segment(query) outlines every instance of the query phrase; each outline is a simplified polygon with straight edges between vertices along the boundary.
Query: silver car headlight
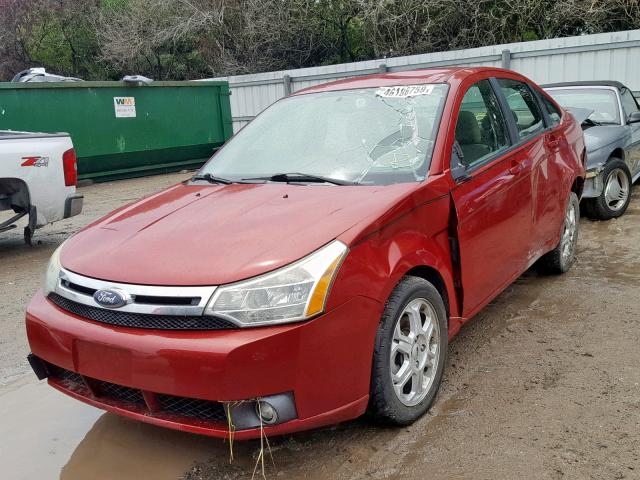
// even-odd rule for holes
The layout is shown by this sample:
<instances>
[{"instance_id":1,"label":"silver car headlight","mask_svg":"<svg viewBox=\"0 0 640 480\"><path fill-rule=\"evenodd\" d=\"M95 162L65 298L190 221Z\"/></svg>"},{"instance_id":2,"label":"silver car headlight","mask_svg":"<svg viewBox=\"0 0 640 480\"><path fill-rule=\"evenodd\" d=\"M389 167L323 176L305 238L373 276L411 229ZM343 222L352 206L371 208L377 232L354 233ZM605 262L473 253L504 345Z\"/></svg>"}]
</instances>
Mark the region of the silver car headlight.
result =
<instances>
[{"instance_id":1,"label":"silver car headlight","mask_svg":"<svg viewBox=\"0 0 640 480\"><path fill-rule=\"evenodd\" d=\"M304 320L323 312L331 284L348 249L342 242L335 240L304 258L292 264L267 274L248 280L223 286L216 289L205 310L205 315L224 317L241 326L254 326L286 323Z\"/></svg>"},{"instance_id":2,"label":"silver car headlight","mask_svg":"<svg viewBox=\"0 0 640 480\"><path fill-rule=\"evenodd\" d=\"M53 253L49 261L45 275L42 289L45 297L54 292L59 280L60 272L62 268L60 260L60 254L65 242L63 242Z\"/></svg>"}]
</instances>

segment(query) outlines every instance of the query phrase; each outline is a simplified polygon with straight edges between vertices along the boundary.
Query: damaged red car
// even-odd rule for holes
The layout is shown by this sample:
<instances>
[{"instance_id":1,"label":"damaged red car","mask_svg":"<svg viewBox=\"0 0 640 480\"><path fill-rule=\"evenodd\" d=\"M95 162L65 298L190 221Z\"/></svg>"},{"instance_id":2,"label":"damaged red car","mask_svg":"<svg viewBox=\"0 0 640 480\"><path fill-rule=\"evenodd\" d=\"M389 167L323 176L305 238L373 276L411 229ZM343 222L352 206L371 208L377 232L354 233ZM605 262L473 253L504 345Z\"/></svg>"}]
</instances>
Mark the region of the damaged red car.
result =
<instances>
[{"instance_id":1,"label":"damaged red car","mask_svg":"<svg viewBox=\"0 0 640 480\"><path fill-rule=\"evenodd\" d=\"M245 127L191 179L115 211L72 236L51 257L44 284L28 306L26 321L32 368L53 387L88 404L148 423L224 438L232 428L237 439L280 434L346 421L368 412L377 421L405 426L422 416L432 404L442 378L449 341L467 321L534 263L552 274L566 272L574 262L579 225L578 203L584 180L585 147L580 126L540 88L518 73L494 68L446 68L373 75L313 87L276 102Z\"/></svg>"}]
</instances>

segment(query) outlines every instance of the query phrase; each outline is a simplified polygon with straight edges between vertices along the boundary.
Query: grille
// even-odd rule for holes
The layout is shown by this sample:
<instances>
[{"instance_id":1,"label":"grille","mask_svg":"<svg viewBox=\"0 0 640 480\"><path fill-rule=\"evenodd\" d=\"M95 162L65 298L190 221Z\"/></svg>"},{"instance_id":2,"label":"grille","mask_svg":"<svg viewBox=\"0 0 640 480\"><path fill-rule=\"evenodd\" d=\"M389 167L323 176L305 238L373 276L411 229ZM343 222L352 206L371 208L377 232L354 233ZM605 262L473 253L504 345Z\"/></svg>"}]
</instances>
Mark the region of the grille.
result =
<instances>
[{"instance_id":1,"label":"grille","mask_svg":"<svg viewBox=\"0 0 640 480\"><path fill-rule=\"evenodd\" d=\"M222 421L226 421L226 416L223 404L218 402L209 401L168 395L158 394L157 397L163 411L169 412L180 416L189 417L207 420Z\"/></svg>"},{"instance_id":2,"label":"grille","mask_svg":"<svg viewBox=\"0 0 640 480\"><path fill-rule=\"evenodd\" d=\"M164 296L135 295L133 299L135 303L158 305L197 305L201 302L201 297L186 297ZM88 287L62 279L61 282L66 288L87 295L92 296L96 293L96 289Z\"/></svg>"},{"instance_id":3,"label":"grille","mask_svg":"<svg viewBox=\"0 0 640 480\"><path fill-rule=\"evenodd\" d=\"M161 416L169 414L177 416L207 421L222 422L227 421L224 405L219 402L189 398L149 392L151 396L155 396L160 406L160 412L148 412L149 415ZM139 410L133 406L148 408L141 390L103 381L91 379L87 377L88 381L97 386L99 398L107 403L112 400L131 404L132 409ZM83 377L79 374L51 364L47 362L47 367L52 377L61 380L67 389L77 391L78 387L86 388L84 382ZM89 391L85 390L83 395L90 395Z\"/></svg>"},{"instance_id":4,"label":"grille","mask_svg":"<svg viewBox=\"0 0 640 480\"><path fill-rule=\"evenodd\" d=\"M72 384L74 386L84 386L84 382L82 376L78 373L55 366L51 364L47 364L48 369L53 376L63 381L68 385Z\"/></svg>"},{"instance_id":5,"label":"grille","mask_svg":"<svg viewBox=\"0 0 640 480\"><path fill-rule=\"evenodd\" d=\"M144 399L140 390L107 382L100 381L98 384L99 391L101 395L109 398L125 402L145 405Z\"/></svg>"},{"instance_id":6,"label":"grille","mask_svg":"<svg viewBox=\"0 0 640 480\"><path fill-rule=\"evenodd\" d=\"M70 300L55 293L51 293L48 298L59 307L71 313L87 319L102 323L125 327L149 329L176 330L217 330L238 328L235 324L220 318L204 316L178 316L135 313L105 309L90 306Z\"/></svg>"}]
</instances>

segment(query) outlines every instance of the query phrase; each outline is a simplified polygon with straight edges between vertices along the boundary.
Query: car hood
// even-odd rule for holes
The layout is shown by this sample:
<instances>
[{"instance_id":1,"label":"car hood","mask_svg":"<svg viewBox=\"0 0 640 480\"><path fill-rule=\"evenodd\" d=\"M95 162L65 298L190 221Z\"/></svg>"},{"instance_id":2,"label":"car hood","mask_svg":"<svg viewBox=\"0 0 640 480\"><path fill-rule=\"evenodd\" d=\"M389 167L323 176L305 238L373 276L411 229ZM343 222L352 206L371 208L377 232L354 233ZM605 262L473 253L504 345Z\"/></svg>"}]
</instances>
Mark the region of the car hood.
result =
<instances>
[{"instance_id":1,"label":"car hood","mask_svg":"<svg viewBox=\"0 0 640 480\"><path fill-rule=\"evenodd\" d=\"M369 218L373 221L395 205L415 188L415 184L402 184L387 186L341 186L272 184L194 185L180 184L160 193L117 210L85 228L67 242L61 252L61 261L64 268L82 275L114 282L153 285L219 285L245 279L277 268L301 258L334 239L353 226Z\"/></svg>"}]
</instances>

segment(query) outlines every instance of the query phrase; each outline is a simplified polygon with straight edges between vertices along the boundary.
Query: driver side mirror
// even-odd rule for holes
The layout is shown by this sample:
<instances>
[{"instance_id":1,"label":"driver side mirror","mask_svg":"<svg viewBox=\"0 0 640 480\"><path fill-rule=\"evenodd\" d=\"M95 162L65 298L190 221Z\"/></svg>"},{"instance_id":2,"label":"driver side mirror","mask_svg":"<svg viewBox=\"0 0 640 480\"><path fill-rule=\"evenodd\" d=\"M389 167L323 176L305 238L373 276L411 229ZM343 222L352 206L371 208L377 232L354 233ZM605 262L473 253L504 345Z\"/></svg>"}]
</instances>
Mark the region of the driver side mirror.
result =
<instances>
[{"instance_id":1,"label":"driver side mirror","mask_svg":"<svg viewBox=\"0 0 640 480\"><path fill-rule=\"evenodd\" d=\"M640 122L640 111L636 111L629 114L627 121L628 124Z\"/></svg>"}]
</instances>

